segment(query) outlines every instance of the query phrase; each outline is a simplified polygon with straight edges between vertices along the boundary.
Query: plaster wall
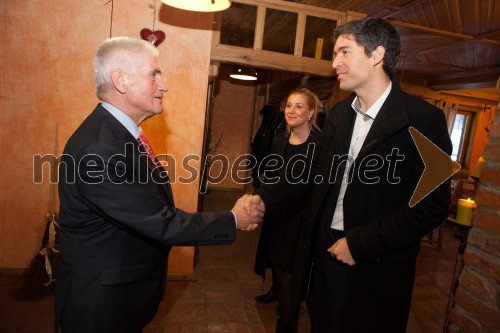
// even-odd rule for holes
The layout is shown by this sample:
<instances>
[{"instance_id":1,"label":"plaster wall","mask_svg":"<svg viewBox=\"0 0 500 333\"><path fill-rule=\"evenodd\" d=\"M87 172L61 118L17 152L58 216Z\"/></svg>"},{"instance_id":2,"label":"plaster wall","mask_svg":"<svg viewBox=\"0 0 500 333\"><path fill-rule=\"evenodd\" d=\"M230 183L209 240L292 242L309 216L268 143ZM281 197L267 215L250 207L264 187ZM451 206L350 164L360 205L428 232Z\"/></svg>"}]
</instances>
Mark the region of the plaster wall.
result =
<instances>
[{"instance_id":1,"label":"plaster wall","mask_svg":"<svg viewBox=\"0 0 500 333\"><path fill-rule=\"evenodd\" d=\"M488 133L487 129L491 126L491 123L495 116L495 109L491 107L490 108L480 111L476 113L477 120L475 129L471 137L471 146L470 157L468 162L469 170L469 175L476 175L478 163L479 158L484 155L484 151L486 147L489 142L488 137Z\"/></svg>"},{"instance_id":2,"label":"plaster wall","mask_svg":"<svg viewBox=\"0 0 500 333\"><path fill-rule=\"evenodd\" d=\"M225 156L228 162L229 167L223 169L221 159L211 166L208 179L216 179L217 183L208 183L209 188L219 188L244 190L247 184L251 183L250 172L248 171L236 173L238 158L246 154L249 154L251 150L253 113L255 103L256 85L256 81L238 81L229 77L232 67L228 65L220 67L220 71L215 83L214 99L211 123L211 134L213 142L219 142L213 155Z\"/></svg>"},{"instance_id":3,"label":"plaster wall","mask_svg":"<svg viewBox=\"0 0 500 333\"><path fill-rule=\"evenodd\" d=\"M33 155L60 154L68 138L98 103L94 93L92 60L98 46L109 34L112 26L112 36L124 35L138 37L141 28L148 28L161 29L166 33L166 40L158 47L165 80L169 90L164 101L164 113L142 123L156 154L168 153L178 161L191 154L201 154L213 18L213 14L183 11L166 6L159 1L132 0L128 1L114 1L112 25L111 20L111 1L35 0L31 1L0 1L0 98L0 154L3 158L0 165L0 268L25 268L39 249L45 225L44 217L47 212L58 208L57 201L51 199L55 185L51 185L48 178L49 168L45 168L43 182L34 183ZM173 179L173 189L177 207L194 212L197 207L199 177L192 182L184 185ZM192 266L192 261L177 260L173 254L171 266L177 262ZM186 251L192 255L192 248L178 248L173 253ZM175 177L185 175L186 171L178 170ZM151 7L156 2L156 16ZM192 163L199 170L199 163ZM182 163L176 163L178 169Z\"/></svg>"}]
</instances>

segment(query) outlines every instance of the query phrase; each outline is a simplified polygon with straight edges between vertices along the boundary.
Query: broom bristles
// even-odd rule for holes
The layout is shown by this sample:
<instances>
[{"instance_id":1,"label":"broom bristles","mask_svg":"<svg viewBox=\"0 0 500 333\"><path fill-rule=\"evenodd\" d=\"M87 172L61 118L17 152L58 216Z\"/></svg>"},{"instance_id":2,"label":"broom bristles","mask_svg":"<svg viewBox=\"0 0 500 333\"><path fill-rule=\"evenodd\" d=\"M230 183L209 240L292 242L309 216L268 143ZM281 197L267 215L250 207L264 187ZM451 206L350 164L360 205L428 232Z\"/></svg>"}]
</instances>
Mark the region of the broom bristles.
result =
<instances>
[{"instance_id":1,"label":"broom bristles","mask_svg":"<svg viewBox=\"0 0 500 333\"><path fill-rule=\"evenodd\" d=\"M46 219L46 226L42 240L42 245L36 256L32 259L26 272L20 280L15 284L13 292L13 296L19 299L34 301L47 297L54 295L55 268L58 266L59 254L46 246L49 242L49 232L52 224L56 231L55 236L55 247L57 247L58 241L58 231L55 213L48 213ZM52 273L52 277L47 273L46 260L47 259ZM47 254L42 254L44 249Z\"/></svg>"}]
</instances>

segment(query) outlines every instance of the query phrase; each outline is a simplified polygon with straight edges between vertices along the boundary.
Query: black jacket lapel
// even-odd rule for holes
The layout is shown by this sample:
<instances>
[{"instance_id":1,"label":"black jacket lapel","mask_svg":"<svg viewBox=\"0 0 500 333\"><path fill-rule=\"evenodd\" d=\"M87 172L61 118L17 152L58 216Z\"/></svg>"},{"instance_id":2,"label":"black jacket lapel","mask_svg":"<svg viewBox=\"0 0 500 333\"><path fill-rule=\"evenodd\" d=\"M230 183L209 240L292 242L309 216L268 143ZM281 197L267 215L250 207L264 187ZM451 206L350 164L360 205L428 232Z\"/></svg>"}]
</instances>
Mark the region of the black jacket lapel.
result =
<instances>
[{"instance_id":1,"label":"black jacket lapel","mask_svg":"<svg viewBox=\"0 0 500 333\"><path fill-rule=\"evenodd\" d=\"M355 115L355 112L350 105L351 105L353 98L349 98L349 99L342 103L343 105L339 107L339 111L331 114L328 120L330 124L334 129L335 134L334 138L325 138L328 140L333 140L332 145L327 142L325 146L329 147L327 156L331 157L330 158L330 162L334 154L333 152L345 154L348 153L348 147L352 133Z\"/></svg>"},{"instance_id":2,"label":"black jacket lapel","mask_svg":"<svg viewBox=\"0 0 500 333\"><path fill-rule=\"evenodd\" d=\"M124 146L127 149L126 156L134 156L135 162L141 168L148 168L148 176L147 181L153 181L162 187L170 203L174 206L174 201L169 179L168 176L160 176L160 173L166 172L161 166L155 169L147 154L140 144L118 120L104 108L99 104L94 111L98 117L102 118L102 120L110 124L113 128L113 130L118 140L121 140ZM132 151L128 150L131 146Z\"/></svg>"},{"instance_id":3,"label":"black jacket lapel","mask_svg":"<svg viewBox=\"0 0 500 333\"><path fill-rule=\"evenodd\" d=\"M393 81L391 91L374 121L359 153L357 159L363 158L365 156L376 147L397 133L409 126L409 121L402 97L402 92L397 82Z\"/></svg>"},{"instance_id":4,"label":"black jacket lapel","mask_svg":"<svg viewBox=\"0 0 500 333\"><path fill-rule=\"evenodd\" d=\"M135 140L137 143L137 148L141 154L140 158L140 162L144 168L148 168L148 172L151 176L149 181L153 181L162 186L162 190L163 189L168 199L172 206L174 206L174 200L170 182L168 175L166 171L161 164L158 159L155 158L156 162L156 166L151 160L140 143Z\"/></svg>"}]
</instances>

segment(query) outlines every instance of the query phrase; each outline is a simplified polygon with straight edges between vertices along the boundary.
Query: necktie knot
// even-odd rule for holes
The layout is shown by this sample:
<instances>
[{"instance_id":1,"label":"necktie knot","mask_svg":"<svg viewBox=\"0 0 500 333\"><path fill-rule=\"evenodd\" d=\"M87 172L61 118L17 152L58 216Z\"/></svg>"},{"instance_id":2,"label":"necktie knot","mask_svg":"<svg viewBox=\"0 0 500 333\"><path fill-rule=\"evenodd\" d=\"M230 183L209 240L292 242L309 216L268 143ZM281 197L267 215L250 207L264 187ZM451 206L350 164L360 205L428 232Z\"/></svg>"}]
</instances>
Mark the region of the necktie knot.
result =
<instances>
[{"instance_id":1,"label":"necktie knot","mask_svg":"<svg viewBox=\"0 0 500 333\"><path fill-rule=\"evenodd\" d=\"M155 166L156 164L155 155L149 142L149 141L143 131L139 135L138 140L143 147L150 159L154 164Z\"/></svg>"}]
</instances>

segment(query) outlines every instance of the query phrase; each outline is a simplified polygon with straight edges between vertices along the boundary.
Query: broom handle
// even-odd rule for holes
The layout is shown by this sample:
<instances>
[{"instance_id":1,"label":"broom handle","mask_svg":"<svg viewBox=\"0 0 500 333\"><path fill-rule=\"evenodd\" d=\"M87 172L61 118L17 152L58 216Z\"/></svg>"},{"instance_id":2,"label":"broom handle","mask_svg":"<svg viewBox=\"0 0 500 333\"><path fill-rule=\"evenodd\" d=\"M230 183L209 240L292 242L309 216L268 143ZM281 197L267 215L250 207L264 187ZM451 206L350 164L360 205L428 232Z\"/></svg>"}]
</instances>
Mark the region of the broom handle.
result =
<instances>
[{"instance_id":1,"label":"broom handle","mask_svg":"<svg viewBox=\"0 0 500 333\"><path fill-rule=\"evenodd\" d=\"M56 123L55 135L54 154L56 165L52 168L51 169L52 173L50 176L50 181L49 179L50 184L49 193L49 212L54 212L55 214L56 204L56 198L57 182L52 183L51 181L54 180L58 180L58 167L59 161L57 158L58 149L59 143L59 136L58 123Z\"/></svg>"}]
</instances>

